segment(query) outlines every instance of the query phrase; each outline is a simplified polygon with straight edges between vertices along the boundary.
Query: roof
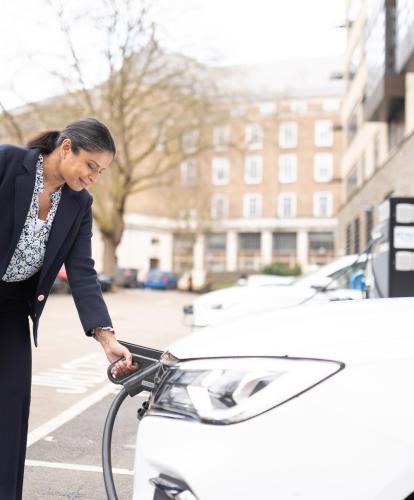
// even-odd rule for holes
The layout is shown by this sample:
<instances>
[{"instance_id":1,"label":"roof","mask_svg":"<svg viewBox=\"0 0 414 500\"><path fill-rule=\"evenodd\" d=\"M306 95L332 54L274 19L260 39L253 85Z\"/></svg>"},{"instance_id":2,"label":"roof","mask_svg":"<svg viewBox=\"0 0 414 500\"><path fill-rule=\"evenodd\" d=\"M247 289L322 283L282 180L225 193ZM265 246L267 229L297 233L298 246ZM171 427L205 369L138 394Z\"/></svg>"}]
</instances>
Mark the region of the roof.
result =
<instances>
[{"instance_id":1,"label":"roof","mask_svg":"<svg viewBox=\"0 0 414 500\"><path fill-rule=\"evenodd\" d=\"M241 92L251 93L262 96L289 96L302 97L340 95L344 94L344 81L331 79L331 75L341 69L342 61L340 57L320 57L314 58L294 59L248 65L217 68L230 89Z\"/></svg>"}]
</instances>

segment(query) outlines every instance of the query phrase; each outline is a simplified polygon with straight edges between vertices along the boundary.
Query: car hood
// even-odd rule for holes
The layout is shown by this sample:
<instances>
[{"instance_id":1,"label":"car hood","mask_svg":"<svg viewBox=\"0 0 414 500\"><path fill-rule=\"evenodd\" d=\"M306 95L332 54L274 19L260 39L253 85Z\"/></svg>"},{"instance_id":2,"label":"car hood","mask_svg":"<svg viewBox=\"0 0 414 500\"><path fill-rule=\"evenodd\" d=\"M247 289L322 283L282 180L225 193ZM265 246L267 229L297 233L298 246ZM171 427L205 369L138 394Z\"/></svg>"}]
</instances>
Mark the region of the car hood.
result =
<instances>
[{"instance_id":1,"label":"car hood","mask_svg":"<svg viewBox=\"0 0 414 500\"><path fill-rule=\"evenodd\" d=\"M346 362L355 361L361 359L396 356L404 356L408 349L414 350L414 329L412 325L414 310L414 298L408 299L379 299L352 301L295 307L270 313L253 314L238 320L230 320L191 334L170 346L169 351L179 359L215 357L255 356L290 356L335 359Z\"/></svg>"}]
</instances>

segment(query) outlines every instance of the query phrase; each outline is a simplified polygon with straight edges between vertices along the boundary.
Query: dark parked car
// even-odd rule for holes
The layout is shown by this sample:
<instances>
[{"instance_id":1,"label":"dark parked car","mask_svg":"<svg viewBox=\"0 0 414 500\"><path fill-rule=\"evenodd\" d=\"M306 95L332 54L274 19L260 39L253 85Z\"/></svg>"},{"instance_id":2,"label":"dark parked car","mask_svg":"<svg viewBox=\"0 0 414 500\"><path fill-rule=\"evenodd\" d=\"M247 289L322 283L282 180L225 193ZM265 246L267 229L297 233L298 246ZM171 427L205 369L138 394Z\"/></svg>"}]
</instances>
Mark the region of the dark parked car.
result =
<instances>
[{"instance_id":1,"label":"dark parked car","mask_svg":"<svg viewBox=\"0 0 414 500\"><path fill-rule=\"evenodd\" d=\"M64 266L62 266L53 284L51 289L51 293L61 294L65 294L70 293L70 289L69 285L66 271Z\"/></svg>"},{"instance_id":2,"label":"dark parked car","mask_svg":"<svg viewBox=\"0 0 414 500\"><path fill-rule=\"evenodd\" d=\"M51 293L62 294L66 294L71 292L65 268L63 265L59 272L51 289ZM102 290L102 292L106 292L111 291L112 286L115 280L110 276L106 274L102 273L98 273L98 280Z\"/></svg>"},{"instance_id":3,"label":"dark parked car","mask_svg":"<svg viewBox=\"0 0 414 500\"><path fill-rule=\"evenodd\" d=\"M145 280L145 285L147 288L158 289L177 289L177 277L173 274L169 272L166 272L158 270L150 270L147 275L146 282Z\"/></svg>"},{"instance_id":4,"label":"dark parked car","mask_svg":"<svg viewBox=\"0 0 414 500\"><path fill-rule=\"evenodd\" d=\"M138 270L133 268L118 268L116 272L116 276L115 281L116 285L125 288L138 288Z\"/></svg>"},{"instance_id":5,"label":"dark parked car","mask_svg":"<svg viewBox=\"0 0 414 500\"><path fill-rule=\"evenodd\" d=\"M104 273L98 273L98 280L102 290L102 292L107 292L111 291L114 280L111 276Z\"/></svg>"}]
</instances>

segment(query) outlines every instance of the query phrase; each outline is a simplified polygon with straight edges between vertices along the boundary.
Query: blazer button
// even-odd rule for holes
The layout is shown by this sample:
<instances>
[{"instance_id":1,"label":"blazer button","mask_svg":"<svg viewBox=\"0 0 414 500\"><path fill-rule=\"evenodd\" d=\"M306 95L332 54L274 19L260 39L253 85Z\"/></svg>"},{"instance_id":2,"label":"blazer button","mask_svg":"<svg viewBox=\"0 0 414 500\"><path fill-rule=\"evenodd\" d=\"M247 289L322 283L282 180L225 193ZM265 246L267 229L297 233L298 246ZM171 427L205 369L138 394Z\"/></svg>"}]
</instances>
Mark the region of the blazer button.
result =
<instances>
[{"instance_id":1,"label":"blazer button","mask_svg":"<svg viewBox=\"0 0 414 500\"><path fill-rule=\"evenodd\" d=\"M40 294L37 298L37 300L40 302L44 301L45 297L42 293L41 296Z\"/></svg>"}]
</instances>

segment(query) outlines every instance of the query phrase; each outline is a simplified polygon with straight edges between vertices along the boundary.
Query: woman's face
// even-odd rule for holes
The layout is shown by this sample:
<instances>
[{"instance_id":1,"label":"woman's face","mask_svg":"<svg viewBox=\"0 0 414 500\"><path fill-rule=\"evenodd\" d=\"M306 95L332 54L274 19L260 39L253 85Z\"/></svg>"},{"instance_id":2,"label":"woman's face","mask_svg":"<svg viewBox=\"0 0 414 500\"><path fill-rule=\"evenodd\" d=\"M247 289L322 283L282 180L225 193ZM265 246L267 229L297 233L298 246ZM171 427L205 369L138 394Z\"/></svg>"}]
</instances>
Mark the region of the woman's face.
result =
<instances>
[{"instance_id":1,"label":"woman's face","mask_svg":"<svg viewBox=\"0 0 414 500\"><path fill-rule=\"evenodd\" d=\"M113 155L110 151L93 152L89 152L82 149L76 154L72 152L70 140L65 139L61 146L60 174L68 186L75 191L80 191L88 188L91 184L96 183L100 176L109 166L113 159Z\"/></svg>"}]
</instances>

